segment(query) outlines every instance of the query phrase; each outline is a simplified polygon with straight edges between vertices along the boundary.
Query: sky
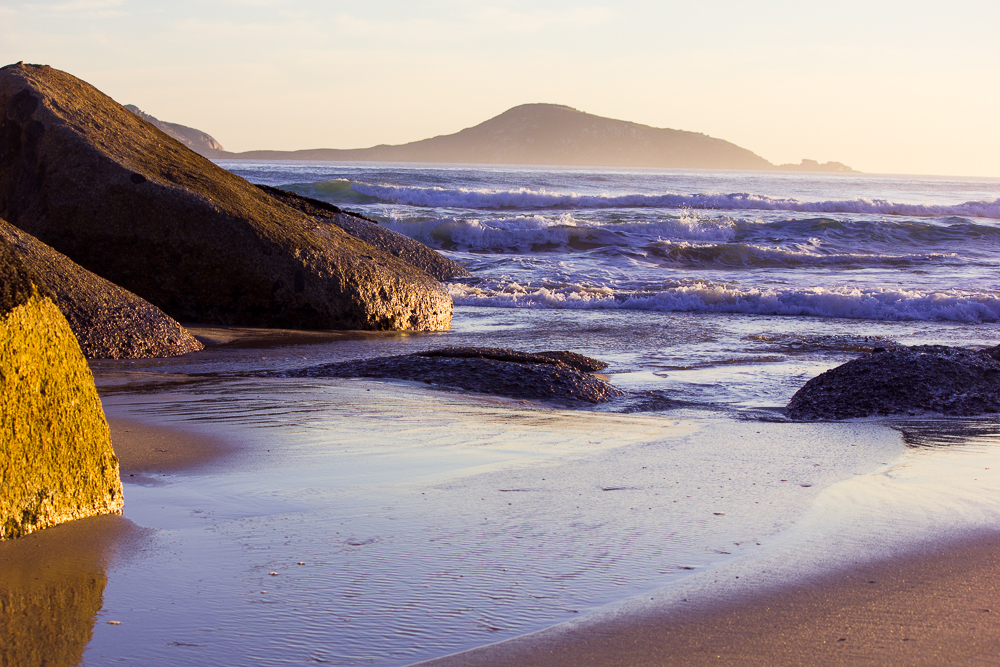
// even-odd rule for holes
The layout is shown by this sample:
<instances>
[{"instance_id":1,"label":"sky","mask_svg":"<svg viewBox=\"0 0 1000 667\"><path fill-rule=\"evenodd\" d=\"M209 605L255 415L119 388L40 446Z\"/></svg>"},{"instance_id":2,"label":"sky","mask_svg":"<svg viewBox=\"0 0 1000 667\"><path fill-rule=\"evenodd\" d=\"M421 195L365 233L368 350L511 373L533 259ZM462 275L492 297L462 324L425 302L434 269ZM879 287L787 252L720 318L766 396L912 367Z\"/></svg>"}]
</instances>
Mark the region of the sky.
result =
<instances>
[{"instance_id":1,"label":"sky","mask_svg":"<svg viewBox=\"0 0 1000 667\"><path fill-rule=\"evenodd\" d=\"M169 3L132 0L0 0L0 62L45 63L88 81L121 103L132 103L156 117L207 131L229 150L327 148L355 148L412 141L468 128L521 103L561 103L587 112L649 125L700 132L733 142L777 164L802 160L839 161L865 172L1000 177L1000 38L1000 2L992 0L830 2L703 0L696 2L434 0L427 2L383 0L173 0Z\"/></svg>"}]
</instances>

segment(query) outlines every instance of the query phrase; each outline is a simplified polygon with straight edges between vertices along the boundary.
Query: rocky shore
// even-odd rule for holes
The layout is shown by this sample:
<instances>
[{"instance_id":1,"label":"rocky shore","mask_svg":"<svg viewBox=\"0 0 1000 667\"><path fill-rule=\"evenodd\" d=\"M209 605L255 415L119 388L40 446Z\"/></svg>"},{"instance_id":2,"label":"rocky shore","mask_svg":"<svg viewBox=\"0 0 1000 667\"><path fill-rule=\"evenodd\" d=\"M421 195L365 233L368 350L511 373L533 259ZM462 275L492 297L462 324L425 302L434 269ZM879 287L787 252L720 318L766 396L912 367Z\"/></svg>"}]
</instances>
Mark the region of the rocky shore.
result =
<instances>
[{"instance_id":1,"label":"rocky shore","mask_svg":"<svg viewBox=\"0 0 1000 667\"><path fill-rule=\"evenodd\" d=\"M625 394L591 372L607 367L603 362L567 351L552 351L533 353L497 348L465 347L434 350L412 354L322 365L279 373L279 377L387 378L422 382L442 388L458 389L521 399L568 401L597 404Z\"/></svg>"},{"instance_id":2,"label":"rocky shore","mask_svg":"<svg viewBox=\"0 0 1000 667\"><path fill-rule=\"evenodd\" d=\"M283 203L322 222L333 224L352 236L383 250L412 266L419 268L440 281L469 276L469 272L463 267L420 242L380 226L375 220L359 214L341 209L334 205L277 188L261 185L256 186Z\"/></svg>"},{"instance_id":3,"label":"rocky shore","mask_svg":"<svg viewBox=\"0 0 1000 667\"><path fill-rule=\"evenodd\" d=\"M174 356L203 349L203 345L178 323L150 303L88 271L71 260L22 231L0 219L0 240L5 241L24 263L42 278L50 289L53 300L65 317L86 357L94 359L113 359Z\"/></svg>"},{"instance_id":4,"label":"rocky shore","mask_svg":"<svg viewBox=\"0 0 1000 667\"><path fill-rule=\"evenodd\" d=\"M832 369L810 380L792 398L786 408L787 415L796 420L820 420L933 413L952 416L970 416L1000 412L1000 347L978 350L931 345L909 347L877 348L871 353Z\"/></svg>"},{"instance_id":5,"label":"rocky shore","mask_svg":"<svg viewBox=\"0 0 1000 667\"><path fill-rule=\"evenodd\" d=\"M175 319L205 323L293 328L391 330L439 330L449 327L453 304L445 287L428 273L334 226L320 223L197 154L85 82L51 67L19 64L0 67L0 139L0 216L93 272L151 302Z\"/></svg>"},{"instance_id":6,"label":"rocky shore","mask_svg":"<svg viewBox=\"0 0 1000 667\"><path fill-rule=\"evenodd\" d=\"M113 451L108 428L90 370L71 329L51 298L46 284L21 262L11 245L0 236L0 485L0 540L18 537L61 522L99 514L121 513L123 500L118 461Z\"/></svg>"}]
</instances>

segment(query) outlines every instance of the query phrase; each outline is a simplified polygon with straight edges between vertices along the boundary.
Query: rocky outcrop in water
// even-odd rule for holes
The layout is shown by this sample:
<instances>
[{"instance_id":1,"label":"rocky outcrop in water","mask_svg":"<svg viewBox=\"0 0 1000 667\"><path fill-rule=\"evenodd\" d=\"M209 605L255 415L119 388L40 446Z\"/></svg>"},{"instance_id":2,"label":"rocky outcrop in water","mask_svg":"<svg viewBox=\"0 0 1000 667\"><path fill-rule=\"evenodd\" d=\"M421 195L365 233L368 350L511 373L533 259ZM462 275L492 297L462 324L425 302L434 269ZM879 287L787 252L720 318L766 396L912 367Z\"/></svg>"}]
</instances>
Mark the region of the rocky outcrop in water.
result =
<instances>
[{"instance_id":1,"label":"rocky outcrop in water","mask_svg":"<svg viewBox=\"0 0 1000 667\"><path fill-rule=\"evenodd\" d=\"M84 82L50 67L18 64L0 68L0 216L88 269L154 304L176 319L206 323L312 329L439 330L450 324L452 304L446 288L427 273L342 231L295 210L179 143Z\"/></svg>"},{"instance_id":2,"label":"rocky outcrop in water","mask_svg":"<svg viewBox=\"0 0 1000 667\"><path fill-rule=\"evenodd\" d=\"M445 348L412 354L330 364L281 373L280 377L330 377L349 378L360 377L397 379L423 382L437 386L523 399L571 401L602 403L625 393L589 372L606 367L604 363L575 353L559 351L532 353L496 348Z\"/></svg>"},{"instance_id":3,"label":"rocky outcrop in water","mask_svg":"<svg viewBox=\"0 0 1000 667\"><path fill-rule=\"evenodd\" d=\"M88 271L26 233L0 219L0 240L7 242L22 262L44 281L51 291L53 300L67 320L85 356L94 359L112 359L175 356L203 349L203 345L183 327L150 303Z\"/></svg>"},{"instance_id":4,"label":"rocky outcrop in water","mask_svg":"<svg viewBox=\"0 0 1000 667\"><path fill-rule=\"evenodd\" d=\"M792 398L786 408L787 416L798 420L839 419L891 415L912 415L926 413L968 416L1000 412L1000 347L983 350L974 350L933 345L881 349L825 372L809 381Z\"/></svg>"},{"instance_id":5,"label":"rocky outcrop in water","mask_svg":"<svg viewBox=\"0 0 1000 667\"><path fill-rule=\"evenodd\" d=\"M121 512L123 500L118 461L112 449L109 431L89 367L65 319L51 299L43 282L25 266L7 242L0 238L0 540L17 537L54 524L91 515Z\"/></svg>"},{"instance_id":6,"label":"rocky outcrop in water","mask_svg":"<svg viewBox=\"0 0 1000 667\"><path fill-rule=\"evenodd\" d=\"M808 159L804 159L798 164L789 163L776 166L777 170L790 171L817 172L848 173L861 173L842 163L834 161L827 162L822 164L814 160Z\"/></svg>"},{"instance_id":7,"label":"rocky outcrop in water","mask_svg":"<svg viewBox=\"0 0 1000 667\"><path fill-rule=\"evenodd\" d=\"M258 187L285 204L321 221L333 224L349 234L400 259L409 264L423 270L435 278L442 281L471 275L466 269L420 242L380 226L375 220L359 214L343 210L332 204L273 187L258 184Z\"/></svg>"}]
</instances>

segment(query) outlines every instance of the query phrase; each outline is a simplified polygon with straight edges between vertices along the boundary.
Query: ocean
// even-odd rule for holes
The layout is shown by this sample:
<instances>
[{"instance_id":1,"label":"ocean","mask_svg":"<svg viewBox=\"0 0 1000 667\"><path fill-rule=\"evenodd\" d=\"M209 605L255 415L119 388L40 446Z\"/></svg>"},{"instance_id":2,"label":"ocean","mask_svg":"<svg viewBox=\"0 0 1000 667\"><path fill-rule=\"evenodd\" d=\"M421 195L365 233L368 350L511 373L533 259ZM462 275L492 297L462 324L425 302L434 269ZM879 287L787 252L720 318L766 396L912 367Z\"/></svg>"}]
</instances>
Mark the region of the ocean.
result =
<instances>
[{"instance_id":1,"label":"ocean","mask_svg":"<svg viewBox=\"0 0 1000 667\"><path fill-rule=\"evenodd\" d=\"M458 313L456 331L503 309L500 319L543 318L535 343L564 341L567 327L580 351L629 368L628 388L669 389L674 400L780 407L816 367L847 360L882 337L900 342L983 346L999 339L1000 300L1000 180L814 173L444 167L230 162L222 165L253 182L277 186L363 213L391 229L421 241L465 265L474 276L449 285ZM748 387L732 381L747 365L754 369ZM759 381L758 375L774 375L781 388ZM724 370L729 381L701 381ZM590 338L578 335L582 326L596 329ZM678 389L687 377L694 386ZM804 368L789 375L789 365Z\"/></svg>"},{"instance_id":2,"label":"ocean","mask_svg":"<svg viewBox=\"0 0 1000 667\"><path fill-rule=\"evenodd\" d=\"M994 420L871 420L818 424L787 423L780 409L809 378L885 343L990 346L1000 342L1000 179L798 173L223 161L223 166L252 182L281 187L353 210L434 248L467 267L472 275L448 284L456 309L450 332L299 335L276 331L267 343L241 343L246 332L194 326L195 334L224 344L175 359L93 362L107 415L228 439L250 454L227 466L126 479L126 518L154 531L147 550L109 565L103 607L94 630L84 664L298 663L401 665L644 604L671 605L692 596L720 597L787 584L862 559L882 558L963 533L1000 528L1000 425ZM263 378L258 373L444 346L484 345L528 350L568 349L609 362L607 378L629 395L604 405L580 409L456 393L418 383L364 380Z\"/></svg>"}]
</instances>

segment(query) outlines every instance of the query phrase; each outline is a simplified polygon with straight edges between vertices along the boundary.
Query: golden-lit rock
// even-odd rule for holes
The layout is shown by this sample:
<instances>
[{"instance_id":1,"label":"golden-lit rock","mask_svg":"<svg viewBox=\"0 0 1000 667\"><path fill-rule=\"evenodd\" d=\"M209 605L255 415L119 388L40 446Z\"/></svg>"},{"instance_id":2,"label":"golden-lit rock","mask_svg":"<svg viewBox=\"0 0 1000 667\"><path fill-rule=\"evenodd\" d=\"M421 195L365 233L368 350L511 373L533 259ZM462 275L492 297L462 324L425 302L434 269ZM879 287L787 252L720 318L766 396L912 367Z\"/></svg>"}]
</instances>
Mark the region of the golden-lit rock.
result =
<instances>
[{"instance_id":1,"label":"golden-lit rock","mask_svg":"<svg viewBox=\"0 0 1000 667\"><path fill-rule=\"evenodd\" d=\"M62 522L98 514L121 513L123 500L118 461L112 449L109 431L89 367L70 328L42 282L25 267L9 245L0 238L0 540L17 537Z\"/></svg>"}]
</instances>

